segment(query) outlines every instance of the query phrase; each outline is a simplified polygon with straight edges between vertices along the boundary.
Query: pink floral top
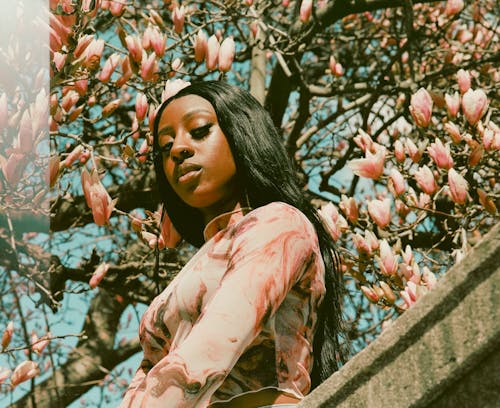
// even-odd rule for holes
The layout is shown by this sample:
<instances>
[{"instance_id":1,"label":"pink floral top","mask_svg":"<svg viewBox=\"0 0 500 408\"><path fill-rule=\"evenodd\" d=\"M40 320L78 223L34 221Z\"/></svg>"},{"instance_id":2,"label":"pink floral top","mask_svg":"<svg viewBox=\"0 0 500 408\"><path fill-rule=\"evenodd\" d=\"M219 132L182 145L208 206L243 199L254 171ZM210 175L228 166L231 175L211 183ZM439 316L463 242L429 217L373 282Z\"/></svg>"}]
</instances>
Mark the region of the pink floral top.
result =
<instances>
[{"instance_id":1,"label":"pink floral top","mask_svg":"<svg viewBox=\"0 0 500 408\"><path fill-rule=\"evenodd\" d=\"M308 219L297 209L284 203L275 202L249 212L244 210L224 214L212 220L204 230L206 242L161 294L155 298L143 317L139 328L144 357L120 407L206 407L212 402L229 399L239 394L264 388L273 387L301 398L310 391L310 374L313 362L312 345L317 318L317 309L324 295L324 267L315 229Z\"/></svg>"}]
</instances>

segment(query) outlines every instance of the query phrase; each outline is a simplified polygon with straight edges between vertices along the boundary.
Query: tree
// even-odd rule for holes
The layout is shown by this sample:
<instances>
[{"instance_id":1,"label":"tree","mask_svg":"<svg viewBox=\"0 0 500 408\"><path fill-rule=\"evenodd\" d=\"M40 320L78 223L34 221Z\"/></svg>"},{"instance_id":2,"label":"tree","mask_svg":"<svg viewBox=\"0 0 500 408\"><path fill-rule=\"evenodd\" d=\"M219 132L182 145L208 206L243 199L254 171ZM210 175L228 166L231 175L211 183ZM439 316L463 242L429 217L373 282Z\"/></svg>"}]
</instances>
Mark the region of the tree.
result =
<instances>
[{"instance_id":1,"label":"tree","mask_svg":"<svg viewBox=\"0 0 500 408\"><path fill-rule=\"evenodd\" d=\"M127 385L132 369L118 365L141 349L136 336L122 336L124 327L160 292L194 251L188 245L172 250L169 220L161 222L151 157L151 123L162 100L185 80L222 79L246 88L269 110L311 201L320 209L343 258L349 335L355 353L375 338L382 328L421 297L497 221L500 132L498 121L499 5L491 0L461 1L301 1L190 2L103 0L51 0L49 13L50 67L32 67L25 45L15 34L4 48L0 99L1 203L0 221L1 277L0 329L5 326L0 374L1 393L18 399L15 406L66 406L95 385L105 390L102 401L116 400ZM42 20L28 14L18 5L19 30L31 24L42 31ZM84 326L53 330L63 319L73 319L84 313ZM69 300L82 299L88 310L71 311ZM44 88L43 79L50 76L50 89Z\"/></svg>"}]
</instances>

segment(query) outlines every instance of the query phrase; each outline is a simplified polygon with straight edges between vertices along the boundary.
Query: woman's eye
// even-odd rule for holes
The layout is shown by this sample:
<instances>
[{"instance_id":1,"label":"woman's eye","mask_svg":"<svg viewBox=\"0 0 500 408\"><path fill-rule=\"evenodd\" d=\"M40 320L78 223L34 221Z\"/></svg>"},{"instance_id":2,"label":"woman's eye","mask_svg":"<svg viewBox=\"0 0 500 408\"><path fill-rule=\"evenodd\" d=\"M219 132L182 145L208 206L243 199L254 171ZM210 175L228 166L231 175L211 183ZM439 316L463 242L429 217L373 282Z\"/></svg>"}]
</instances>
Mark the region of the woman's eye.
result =
<instances>
[{"instance_id":1,"label":"woman's eye","mask_svg":"<svg viewBox=\"0 0 500 408\"><path fill-rule=\"evenodd\" d=\"M160 151L163 153L169 153L172 147L173 143L174 142L169 142L164 145L160 147Z\"/></svg>"},{"instance_id":2,"label":"woman's eye","mask_svg":"<svg viewBox=\"0 0 500 408\"><path fill-rule=\"evenodd\" d=\"M190 132L193 138L198 139L200 139L208 135L209 132L211 127L212 127L212 124L208 124L203 126L192 129Z\"/></svg>"}]
</instances>

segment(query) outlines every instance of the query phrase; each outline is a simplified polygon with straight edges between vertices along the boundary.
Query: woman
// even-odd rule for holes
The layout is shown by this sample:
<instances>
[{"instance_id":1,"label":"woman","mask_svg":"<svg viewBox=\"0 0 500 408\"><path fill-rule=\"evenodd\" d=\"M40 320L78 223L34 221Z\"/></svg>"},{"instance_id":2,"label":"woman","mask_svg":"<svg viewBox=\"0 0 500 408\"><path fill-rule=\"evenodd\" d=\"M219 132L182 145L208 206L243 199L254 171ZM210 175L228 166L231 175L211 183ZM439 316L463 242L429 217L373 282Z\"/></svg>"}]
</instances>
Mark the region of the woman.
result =
<instances>
[{"instance_id":1,"label":"woman","mask_svg":"<svg viewBox=\"0 0 500 408\"><path fill-rule=\"evenodd\" d=\"M183 238L200 249L165 290L152 303L142 318L140 330L144 359L125 396L122 406L165 407L257 407L296 403L337 368L337 361L342 358L338 340L341 330L341 279L332 241L314 210L298 187L293 169L269 115L248 92L222 82L213 81L192 84L165 101L158 111L154 125L155 169L164 206L174 225Z\"/></svg>"}]
</instances>

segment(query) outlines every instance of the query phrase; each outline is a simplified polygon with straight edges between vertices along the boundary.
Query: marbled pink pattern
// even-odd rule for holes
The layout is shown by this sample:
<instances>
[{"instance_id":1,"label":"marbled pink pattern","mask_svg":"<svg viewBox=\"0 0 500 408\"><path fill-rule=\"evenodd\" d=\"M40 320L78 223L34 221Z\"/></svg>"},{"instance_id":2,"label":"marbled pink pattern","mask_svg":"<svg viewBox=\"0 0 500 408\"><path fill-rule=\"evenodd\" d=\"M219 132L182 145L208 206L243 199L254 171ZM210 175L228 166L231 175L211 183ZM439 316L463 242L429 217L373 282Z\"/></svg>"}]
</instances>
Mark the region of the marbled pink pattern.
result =
<instances>
[{"instance_id":1,"label":"marbled pink pattern","mask_svg":"<svg viewBox=\"0 0 500 408\"><path fill-rule=\"evenodd\" d=\"M121 407L207 407L211 402L228 399L242 393L267 387L274 387L301 398L310 391L310 373L313 361L312 346L317 317L317 309L324 296L324 267L314 227L300 211L286 204L275 202L244 214L240 212L224 214L211 221L205 230L206 243L186 265L166 289L152 303L143 316L140 327L140 337L145 356L122 402Z\"/></svg>"}]
</instances>

